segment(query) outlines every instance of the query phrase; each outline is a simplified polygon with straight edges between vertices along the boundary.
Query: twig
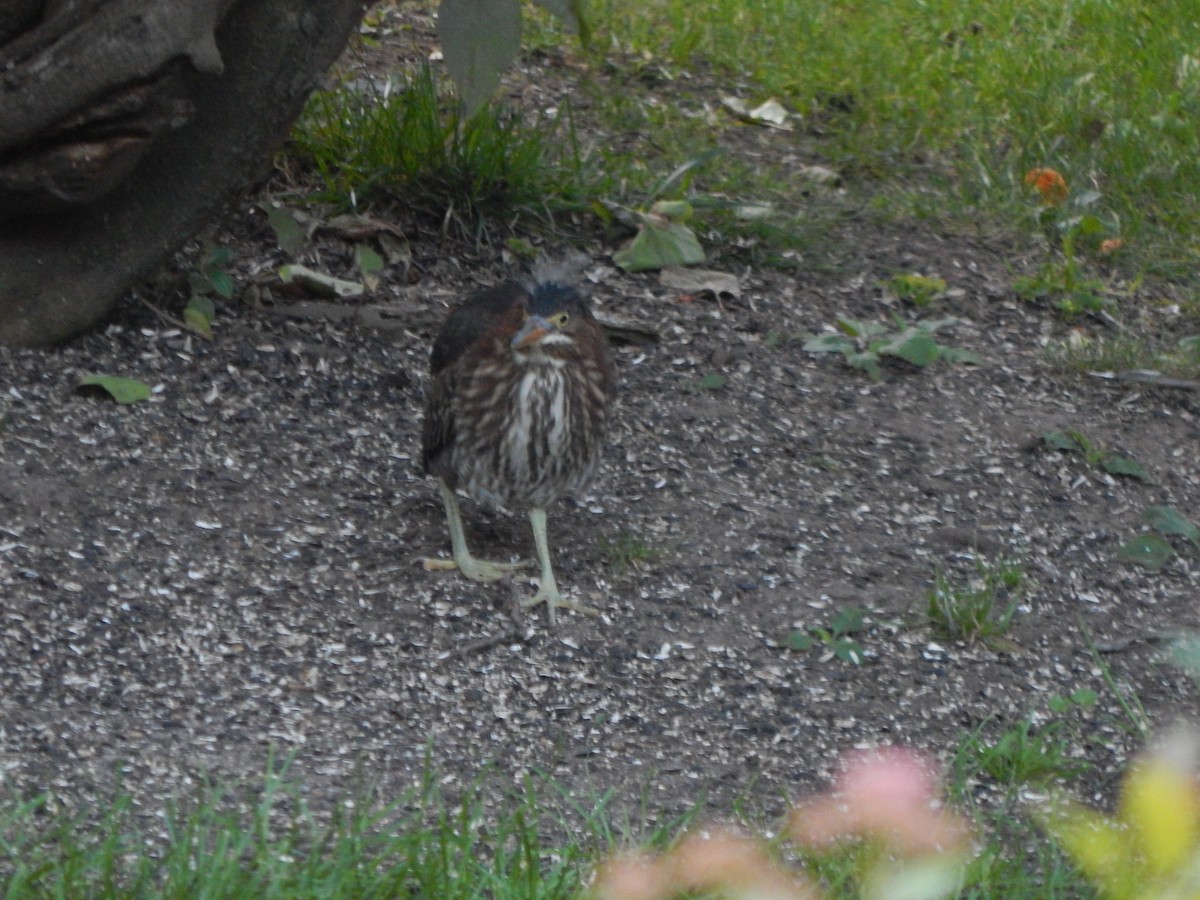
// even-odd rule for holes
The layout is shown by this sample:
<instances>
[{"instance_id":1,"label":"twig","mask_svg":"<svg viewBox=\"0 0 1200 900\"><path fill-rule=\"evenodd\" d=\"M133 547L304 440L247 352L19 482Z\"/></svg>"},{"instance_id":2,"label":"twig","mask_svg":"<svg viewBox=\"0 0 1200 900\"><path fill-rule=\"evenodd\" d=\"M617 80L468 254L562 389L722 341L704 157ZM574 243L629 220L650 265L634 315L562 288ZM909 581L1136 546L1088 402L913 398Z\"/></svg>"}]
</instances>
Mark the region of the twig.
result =
<instances>
[{"instance_id":1,"label":"twig","mask_svg":"<svg viewBox=\"0 0 1200 900\"><path fill-rule=\"evenodd\" d=\"M1119 372L1088 372L1094 377L1106 380L1143 383L1155 386L1191 390L1200 390L1200 381L1170 377L1153 370L1127 370Z\"/></svg>"},{"instance_id":2,"label":"twig","mask_svg":"<svg viewBox=\"0 0 1200 900\"><path fill-rule=\"evenodd\" d=\"M185 331L191 331L191 328L183 321L172 316L150 302L138 294L139 301L158 316L164 322Z\"/></svg>"},{"instance_id":3,"label":"twig","mask_svg":"<svg viewBox=\"0 0 1200 900\"><path fill-rule=\"evenodd\" d=\"M488 650L502 644L512 642L522 642L526 640L525 621L525 611L521 601L521 589L512 578L505 579L510 587L509 610L512 621L511 627L467 643L439 657L439 663L452 659L459 659Z\"/></svg>"}]
</instances>

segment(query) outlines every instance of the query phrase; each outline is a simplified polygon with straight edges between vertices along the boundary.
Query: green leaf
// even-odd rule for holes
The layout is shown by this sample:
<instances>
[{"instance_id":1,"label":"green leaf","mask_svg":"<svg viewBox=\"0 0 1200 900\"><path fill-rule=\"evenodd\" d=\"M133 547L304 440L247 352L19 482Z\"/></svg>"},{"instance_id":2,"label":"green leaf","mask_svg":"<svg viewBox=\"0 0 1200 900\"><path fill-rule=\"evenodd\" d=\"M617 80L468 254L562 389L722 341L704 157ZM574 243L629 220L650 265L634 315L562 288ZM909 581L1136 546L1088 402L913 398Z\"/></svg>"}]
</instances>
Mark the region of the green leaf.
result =
<instances>
[{"instance_id":1,"label":"green leaf","mask_svg":"<svg viewBox=\"0 0 1200 900\"><path fill-rule=\"evenodd\" d=\"M625 246L613 254L613 261L625 271L632 272L664 268L672 266L691 265L704 262L705 256L694 233L685 224L659 216L644 215L638 234Z\"/></svg>"},{"instance_id":2,"label":"green leaf","mask_svg":"<svg viewBox=\"0 0 1200 900\"><path fill-rule=\"evenodd\" d=\"M355 261L360 271L365 274L372 274L381 271L384 267L384 261L381 255L371 248L365 245L359 245L355 247Z\"/></svg>"},{"instance_id":3,"label":"green leaf","mask_svg":"<svg viewBox=\"0 0 1200 900\"><path fill-rule=\"evenodd\" d=\"M880 355L887 355L900 358L918 367L925 367L936 361L940 355L940 347L931 334L921 328L911 328L875 348Z\"/></svg>"},{"instance_id":4,"label":"green leaf","mask_svg":"<svg viewBox=\"0 0 1200 900\"><path fill-rule=\"evenodd\" d=\"M803 346L804 350L811 353L839 352L843 353L854 352L855 344L845 336L838 334L824 334L811 337Z\"/></svg>"},{"instance_id":5,"label":"green leaf","mask_svg":"<svg viewBox=\"0 0 1200 900\"><path fill-rule=\"evenodd\" d=\"M1102 221L1094 215L1089 214L1081 217L1076 227L1078 233L1082 235L1088 236L1100 234L1106 230Z\"/></svg>"},{"instance_id":6,"label":"green leaf","mask_svg":"<svg viewBox=\"0 0 1200 900\"><path fill-rule=\"evenodd\" d=\"M840 637L861 632L864 628L864 611L860 608L852 606L842 608L830 623L830 630L833 635Z\"/></svg>"},{"instance_id":7,"label":"green leaf","mask_svg":"<svg viewBox=\"0 0 1200 900\"><path fill-rule=\"evenodd\" d=\"M147 399L151 396L152 391L150 386L139 380L116 376L98 375L92 375L84 378L80 381L78 388L98 388L107 393L112 399L121 404L130 404Z\"/></svg>"},{"instance_id":8,"label":"green leaf","mask_svg":"<svg viewBox=\"0 0 1200 900\"><path fill-rule=\"evenodd\" d=\"M1082 707L1087 708L1095 705L1098 700L1098 695L1094 690L1082 688L1073 692L1070 696L1071 701Z\"/></svg>"},{"instance_id":9,"label":"green leaf","mask_svg":"<svg viewBox=\"0 0 1200 900\"><path fill-rule=\"evenodd\" d=\"M810 649L815 645L816 640L813 636L802 630L797 630L790 633L785 643L788 649L802 652Z\"/></svg>"},{"instance_id":10,"label":"green leaf","mask_svg":"<svg viewBox=\"0 0 1200 900\"><path fill-rule=\"evenodd\" d=\"M934 298L947 290L948 285L944 279L934 276L924 276L917 274L899 274L891 278L888 284L893 292L899 297L920 306L928 305Z\"/></svg>"},{"instance_id":11,"label":"green leaf","mask_svg":"<svg viewBox=\"0 0 1200 900\"><path fill-rule=\"evenodd\" d=\"M842 638L835 641L832 647L835 657L844 662L848 662L859 666L863 661L863 655L862 648L855 642L846 638Z\"/></svg>"},{"instance_id":12,"label":"green leaf","mask_svg":"<svg viewBox=\"0 0 1200 900\"><path fill-rule=\"evenodd\" d=\"M306 243L305 233L293 215L288 210L268 204L263 204L259 207L265 212L279 247L290 256L294 256L303 248Z\"/></svg>"},{"instance_id":13,"label":"green leaf","mask_svg":"<svg viewBox=\"0 0 1200 900\"><path fill-rule=\"evenodd\" d=\"M846 360L852 367L862 369L874 381L878 381L883 377L878 355L870 350L861 352L847 352L845 356Z\"/></svg>"},{"instance_id":14,"label":"green leaf","mask_svg":"<svg viewBox=\"0 0 1200 900\"><path fill-rule=\"evenodd\" d=\"M1161 534L1181 536L1200 547L1200 528L1173 508L1161 506L1154 506L1147 509L1144 514L1144 519L1149 526Z\"/></svg>"},{"instance_id":15,"label":"green leaf","mask_svg":"<svg viewBox=\"0 0 1200 900\"><path fill-rule=\"evenodd\" d=\"M206 339L212 339L213 335L211 325L215 317L215 307L211 299L199 294L193 294L184 310L184 320L190 329Z\"/></svg>"},{"instance_id":16,"label":"green leaf","mask_svg":"<svg viewBox=\"0 0 1200 900\"><path fill-rule=\"evenodd\" d=\"M374 285L370 282L379 280L373 277L383 270L385 263L381 255L367 245L360 244L355 247L354 253L356 265L367 283L374 289Z\"/></svg>"},{"instance_id":17,"label":"green leaf","mask_svg":"<svg viewBox=\"0 0 1200 900\"><path fill-rule=\"evenodd\" d=\"M207 279L213 291L223 298L228 299L232 299L234 292L234 283L232 277L228 272L214 270L207 273Z\"/></svg>"},{"instance_id":18,"label":"green leaf","mask_svg":"<svg viewBox=\"0 0 1200 900\"><path fill-rule=\"evenodd\" d=\"M961 324L962 320L954 316L947 316L933 320L923 320L917 327L932 334L944 328L950 327Z\"/></svg>"},{"instance_id":19,"label":"green leaf","mask_svg":"<svg viewBox=\"0 0 1200 900\"><path fill-rule=\"evenodd\" d=\"M1114 454L1110 454L1105 456L1101 462L1102 469L1110 474L1131 477L1148 482L1152 480L1142 465L1132 458Z\"/></svg>"},{"instance_id":20,"label":"green leaf","mask_svg":"<svg viewBox=\"0 0 1200 900\"><path fill-rule=\"evenodd\" d=\"M1051 448L1070 452L1082 452L1085 448L1074 432L1063 430L1056 430L1042 434L1042 441Z\"/></svg>"},{"instance_id":21,"label":"green leaf","mask_svg":"<svg viewBox=\"0 0 1200 900\"><path fill-rule=\"evenodd\" d=\"M848 318L839 317L835 321L835 326L846 335L858 338L866 338L883 333L886 329L878 323L865 322Z\"/></svg>"},{"instance_id":22,"label":"green leaf","mask_svg":"<svg viewBox=\"0 0 1200 900\"><path fill-rule=\"evenodd\" d=\"M447 69L457 87L468 117L480 109L499 85L501 75L517 58L521 40L521 12L518 0L442 0L438 8L438 35Z\"/></svg>"},{"instance_id":23,"label":"green leaf","mask_svg":"<svg viewBox=\"0 0 1200 900\"><path fill-rule=\"evenodd\" d=\"M1162 568L1174 554L1174 549L1164 538L1156 534L1145 534L1128 542L1118 550L1117 558L1123 562L1139 565L1151 571L1156 571Z\"/></svg>"},{"instance_id":24,"label":"green leaf","mask_svg":"<svg viewBox=\"0 0 1200 900\"><path fill-rule=\"evenodd\" d=\"M727 380L724 375L717 373L713 373L704 376L699 383L700 389L711 390L720 389L726 385Z\"/></svg>"},{"instance_id":25,"label":"green leaf","mask_svg":"<svg viewBox=\"0 0 1200 900\"><path fill-rule=\"evenodd\" d=\"M966 349L942 346L939 351L942 358L949 362L970 365L980 365L982 360L974 353Z\"/></svg>"}]
</instances>

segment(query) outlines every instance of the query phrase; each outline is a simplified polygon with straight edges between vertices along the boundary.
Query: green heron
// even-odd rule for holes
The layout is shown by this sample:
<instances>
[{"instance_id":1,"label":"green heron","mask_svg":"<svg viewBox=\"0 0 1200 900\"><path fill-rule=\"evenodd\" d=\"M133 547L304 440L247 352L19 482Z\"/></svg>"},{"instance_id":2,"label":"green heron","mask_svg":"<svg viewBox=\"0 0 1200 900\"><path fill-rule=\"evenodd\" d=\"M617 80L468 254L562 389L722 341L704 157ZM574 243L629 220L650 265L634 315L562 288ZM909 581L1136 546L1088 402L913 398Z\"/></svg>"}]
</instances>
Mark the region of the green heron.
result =
<instances>
[{"instance_id":1,"label":"green heron","mask_svg":"<svg viewBox=\"0 0 1200 900\"><path fill-rule=\"evenodd\" d=\"M449 313L435 341L431 356L432 384L425 409L422 456L424 470L439 479L450 534L453 560L426 559L426 569L456 568L475 581L497 580L525 563L497 563L474 558L467 548L456 492L460 488L473 497L507 508L527 509L541 569L537 593L522 603L526 608L545 601L552 625L557 607L593 614L597 611L564 600L556 586L546 534L546 508L558 498L583 491L598 469L607 416L615 391L615 379L605 334L581 296L557 266L542 264L528 282L510 280L476 292Z\"/></svg>"}]
</instances>

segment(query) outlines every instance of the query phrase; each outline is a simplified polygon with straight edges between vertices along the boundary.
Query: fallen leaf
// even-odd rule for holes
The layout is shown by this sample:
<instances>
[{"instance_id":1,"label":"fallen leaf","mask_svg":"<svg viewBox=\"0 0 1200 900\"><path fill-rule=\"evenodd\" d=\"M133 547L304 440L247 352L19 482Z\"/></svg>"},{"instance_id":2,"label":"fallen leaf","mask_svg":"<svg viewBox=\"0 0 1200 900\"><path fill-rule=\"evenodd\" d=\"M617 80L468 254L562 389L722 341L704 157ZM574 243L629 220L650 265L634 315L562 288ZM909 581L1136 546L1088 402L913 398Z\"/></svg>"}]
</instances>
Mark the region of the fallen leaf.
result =
<instances>
[{"instance_id":1,"label":"fallen leaf","mask_svg":"<svg viewBox=\"0 0 1200 900\"><path fill-rule=\"evenodd\" d=\"M1120 561L1139 565L1151 571L1156 571L1162 568L1174 554L1174 550L1168 541L1156 534L1145 534L1126 543L1118 550L1117 557Z\"/></svg>"},{"instance_id":2,"label":"fallen leaf","mask_svg":"<svg viewBox=\"0 0 1200 900\"><path fill-rule=\"evenodd\" d=\"M741 295L740 287L737 277L731 274L712 270L700 269L689 269L674 266L665 268L660 272L659 281L663 286L681 291L685 294L710 294L719 299L739 299Z\"/></svg>"},{"instance_id":3,"label":"fallen leaf","mask_svg":"<svg viewBox=\"0 0 1200 900\"><path fill-rule=\"evenodd\" d=\"M278 246L289 256L294 256L303 248L306 242L306 237L304 231L295 217L289 210L264 203L260 207L266 214L270 225L275 235Z\"/></svg>"},{"instance_id":4,"label":"fallen leaf","mask_svg":"<svg viewBox=\"0 0 1200 900\"><path fill-rule=\"evenodd\" d=\"M752 123L783 130L791 130L792 126L789 120L791 115L781 103L773 98L766 101L753 108L740 98L729 96L724 96L719 100L723 106L739 118Z\"/></svg>"},{"instance_id":5,"label":"fallen leaf","mask_svg":"<svg viewBox=\"0 0 1200 900\"><path fill-rule=\"evenodd\" d=\"M299 264L280 267L279 273L281 280L286 284L297 284L316 296L345 298L363 294L366 288L362 283L345 280L314 271Z\"/></svg>"},{"instance_id":6,"label":"fallen leaf","mask_svg":"<svg viewBox=\"0 0 1200 900\"><path fill-rule=\"evenodd\" d=\"M139 380L119 376L97 375L91 375L82 379L76 389L83 390L95 388L109 396L119 404L126 405L138 402L149 398L153 394L150 386Z\"/></svg>"},{"instance_id":7,"label":"fallen leaf","mask_svg":"<svg viewBox=\"0 0 1200 900\"><path fill-rule=\"evenodd\" d=\"M642 214L638 234L613 255L613 261L625 271L630 272L701 263L706 258L695 234L682 221L686 214L684 207L691 208L688 204L673 202L656 204L652 212Z\"/></svg>"}]
</instances>

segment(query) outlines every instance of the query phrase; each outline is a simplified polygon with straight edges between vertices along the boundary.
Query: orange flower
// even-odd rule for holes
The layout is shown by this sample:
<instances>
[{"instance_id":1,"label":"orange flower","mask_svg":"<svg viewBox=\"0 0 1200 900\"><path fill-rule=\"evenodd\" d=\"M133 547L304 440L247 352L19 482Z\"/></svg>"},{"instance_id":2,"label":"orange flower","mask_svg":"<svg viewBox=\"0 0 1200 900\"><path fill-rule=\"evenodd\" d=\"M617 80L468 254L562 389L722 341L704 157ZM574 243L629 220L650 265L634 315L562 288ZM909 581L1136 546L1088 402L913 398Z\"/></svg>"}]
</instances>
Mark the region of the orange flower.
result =
<instances>
[{"instance_id":1,"label":"orange flower","mask_svg":"<svg viewBox=\"0 0 1200 900\"><path fill-rule=\"evenodd\" d=\"M1101 242L1099 249L1099 253L1106 256L1111 254L1118 250L1125 245L1125 240L1119 237L1107 239Z\"/></svg>"},{"instance_id":2,"label":"orange flower","mask_svg":"<svg viewBox=\"0 0 1200 900\"><path fill-rule=\"evenodd\" d=\"M1026 173L1024 180L1025 184L1035 187L1041 196L1044 205L1059 205L1064 202L1068 194L1068 186L1066 180L1058 171L1048 168L1035 168Z\"/></svg>"}]
</instances>

